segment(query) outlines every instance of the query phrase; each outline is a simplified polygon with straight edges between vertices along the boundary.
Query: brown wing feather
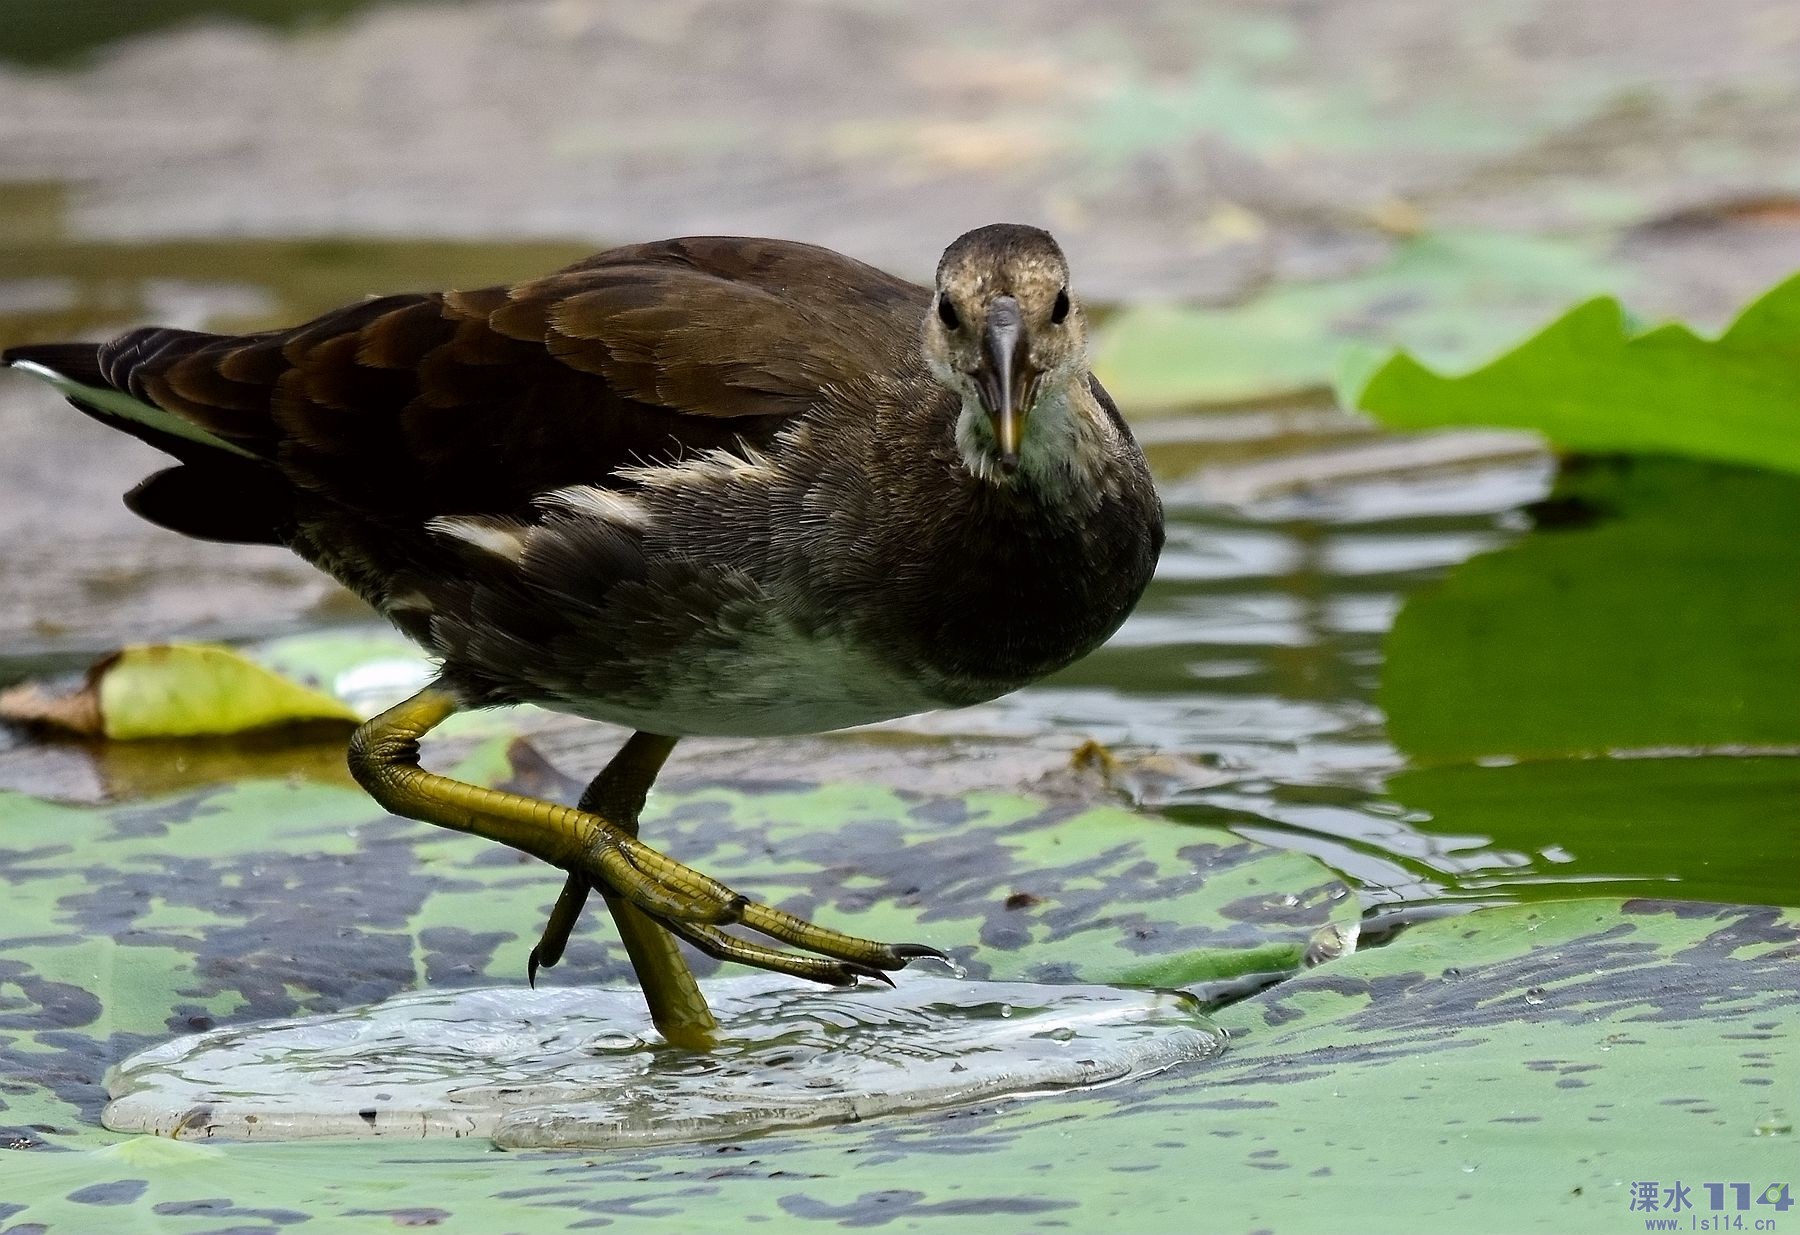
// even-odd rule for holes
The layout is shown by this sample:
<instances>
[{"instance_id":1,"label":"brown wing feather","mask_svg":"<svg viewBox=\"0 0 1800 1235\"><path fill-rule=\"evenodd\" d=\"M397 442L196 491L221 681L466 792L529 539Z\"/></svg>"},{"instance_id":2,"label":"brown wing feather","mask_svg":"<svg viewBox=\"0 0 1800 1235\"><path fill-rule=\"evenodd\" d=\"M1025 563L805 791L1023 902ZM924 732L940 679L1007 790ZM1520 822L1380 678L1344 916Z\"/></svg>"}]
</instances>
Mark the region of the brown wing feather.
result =
<instances>
[{"instance_id":1,"label":"brown wing feather","mask_svg":"<svg viewBox=\"0 0 1800 1235\"><path fill-rule=\"evenodd\" d=\"M271 461L302 494L383 516L512 511L534 494L570 484L599 482L620 466L771 438L785 420L817 403L820 388L916 366L916 329L928 292L822 248L767 239L691 238L610 250L553 275L508 288L384 297L352 305L288 330L239 337L160 329L136 330L100 348L98 361L107 382Z\"/></svg>"}]
</instances>

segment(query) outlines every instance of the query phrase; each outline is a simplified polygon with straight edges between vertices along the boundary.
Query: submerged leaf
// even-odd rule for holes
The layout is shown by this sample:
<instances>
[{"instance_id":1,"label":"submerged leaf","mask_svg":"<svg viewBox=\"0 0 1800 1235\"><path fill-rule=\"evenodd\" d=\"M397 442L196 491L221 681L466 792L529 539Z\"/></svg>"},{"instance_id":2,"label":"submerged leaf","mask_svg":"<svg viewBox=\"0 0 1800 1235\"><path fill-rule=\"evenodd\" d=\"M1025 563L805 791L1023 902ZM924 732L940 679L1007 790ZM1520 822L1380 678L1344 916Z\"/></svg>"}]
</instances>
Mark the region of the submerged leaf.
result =
<instances>
[{"instance_id":1,"label":"submerged leaf","mask_svg":"<svg viewBox=\"0 0 1800 1235\"><path fill-rule=\"evenodd\" d=\"M1643 330L1629 320L1618 300L1606 296L1580 305L1531 339L1483 367L1460 377L1438 374L1402 351L1367 376L1365 358L1353 358L1343 384L1344 400L1397 429L1417 429L1453 425L1513 427L1539 431L1562 449L1599 452L1669 453L1800 472L1800 276L1792 277L1760 297L1717 340L1709 340L1674 322Z\"/></svg>"},{"instance_id":2,"label":"submerged leaf","mask_svg":"<svg viewBox=\"0 0 1800 1235\"><path fill-rule=\"evenodd\" d=\"M1800 477L1680 459L1624 457L1567 464L1550 498L1536 509L1538 530L1503 549L1473 558L1407 601L1388 636L1380 695L1391 737L1416 765L1388 779L1387 791L1437 843L1463 889L1529 895L1579 883L1606 883L1609 890L1796 903L1800 837L1800 644Z\"/></svg>"},{"instance_id":3,"label":"submerged leaf","mask_svg":"<svg viewBox=\"0 0 1800 1235\"><path fill-rule=\"evenodd\" d=\"M341 701L283 677L228 648L214 645L144 645L129 647L95 664L78 690L58 695L31 684L0 695L0 717L18 723L38 724L82 735L120 740L226 735L284 725L326 721L353 724L360 718Z\"/></svg>"},{"instance_id":4,"label":"submerged leaf","mask_svg":"<svg viewBox=\"0 0 1800 1235\"><path fill-rule=\"evenodd\" d=\"M1565 468L1550 499L1539 508L1539 531L1504 549L1469 560L1435 587L1409 598L1388 638L1380 698L1393 740L1411 756L1437 761L1498 756L1541 758L1660 748L1782 747L1800 744L1800 480L1778 474L1669 459L1625 459Z\"/></svg>"}]
</instances>

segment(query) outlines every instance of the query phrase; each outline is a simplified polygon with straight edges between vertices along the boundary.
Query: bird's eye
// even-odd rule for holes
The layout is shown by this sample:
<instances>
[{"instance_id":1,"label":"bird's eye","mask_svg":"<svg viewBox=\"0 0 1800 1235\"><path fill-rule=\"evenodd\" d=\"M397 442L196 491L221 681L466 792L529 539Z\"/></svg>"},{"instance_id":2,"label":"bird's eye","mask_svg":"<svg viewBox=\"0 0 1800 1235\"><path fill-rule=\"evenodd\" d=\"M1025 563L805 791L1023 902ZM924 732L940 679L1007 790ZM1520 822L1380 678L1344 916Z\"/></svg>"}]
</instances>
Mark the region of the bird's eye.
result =
<instances>
[{"instance_id":1,"label":"bird's eye","mask_svg":"<svg viewBox=\"0 0 1800 1235\"><path fill-rule=\"evenodd\" d=\"M937 312L940 319L947 328L954 330L960 326L960 320L954 305L946 294L939 293Z\"/></svg>"},{"instance_id":2,"label":"bird's eye","mask_svg":"<svg viewBox=\"0 0 1800 1235\"><path fill-rule=\"evenodd\" d=\"M1050 319L1053 324L1062 324L1070 313L1071 303L1067 290L1063 289L1059 291L1053 306Z\"/></svg>"}]
</instances>

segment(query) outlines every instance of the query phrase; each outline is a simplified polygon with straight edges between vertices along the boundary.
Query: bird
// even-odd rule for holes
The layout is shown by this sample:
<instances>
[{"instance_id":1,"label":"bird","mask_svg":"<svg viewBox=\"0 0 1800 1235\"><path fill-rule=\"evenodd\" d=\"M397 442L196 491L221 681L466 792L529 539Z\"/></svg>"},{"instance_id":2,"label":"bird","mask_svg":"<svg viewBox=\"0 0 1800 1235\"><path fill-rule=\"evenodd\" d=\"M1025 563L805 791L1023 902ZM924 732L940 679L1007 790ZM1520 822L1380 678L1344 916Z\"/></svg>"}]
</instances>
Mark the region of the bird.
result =
<instances>
[{"instance_id":1,"label":"bird","mask_svg":"<svg viewBox=\"0 0 1800 1235\"><path fill-rule=\"evenodd\" d=\"M101 343L45 343L6 350L3 363L49 382L78 409L173 458L124 497L143 520L194 538L285 546L342 582L436 660L429 686L355 730L347 755L354 777L386 811L510 844L568 872L527 972L556 964L593 888L612 911L657 1026L670 1041L704 1047L718 1030L674 938L722 960L840 986L893 973L937 949L857 939L758 902L648 846L637 833L645 797L677 740L700 735L768 738L817 733L992 700L1076 661L1117 630L1148 585L1163 544L1163 512L1141 447L1090 366L1088 321L1059 243L1036 226L995 223L964 233L944 250L932 286L916 284L820 246L775 239L699 235L609 249L546 276L500 287L370 297L292 327L238 335L146 326ZM619 724L634 732L573 808L452 780L420 767L419 738L457 710L522 703Z\"/></svg>"}]
</instances>

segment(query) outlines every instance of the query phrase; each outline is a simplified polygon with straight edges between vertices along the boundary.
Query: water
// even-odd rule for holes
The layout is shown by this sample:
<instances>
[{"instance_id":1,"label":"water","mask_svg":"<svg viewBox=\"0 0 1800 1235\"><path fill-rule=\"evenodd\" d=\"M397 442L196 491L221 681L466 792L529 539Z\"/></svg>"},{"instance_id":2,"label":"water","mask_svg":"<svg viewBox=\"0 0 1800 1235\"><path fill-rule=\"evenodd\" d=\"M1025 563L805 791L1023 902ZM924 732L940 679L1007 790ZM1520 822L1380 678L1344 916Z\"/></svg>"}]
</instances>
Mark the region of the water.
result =
<instances>
[{"instance_id":1,"label":"water","mask_svg":"<svg viewBox=\"0 0 1800 1235\"><path fill-rule=\"evenodd\" d=\"M322 1137L489 1137L503 1147L617 1146L743 1138L756 1132L865 1119L881 1114L1103 1085L1209 1059L1223 1049L1224 1039L1188 996L1097 987L968 982L913 974L897 989L868 986L835 992L763 973L708 983L708 997L729 1037L704 1055L661 1045L637 991L499 989L407 994L345 1013L235 1027L175 1040L127 1059L110 1074L106 1127L187 1139L286 1140Z\"/></svg>"}]
</instances>

